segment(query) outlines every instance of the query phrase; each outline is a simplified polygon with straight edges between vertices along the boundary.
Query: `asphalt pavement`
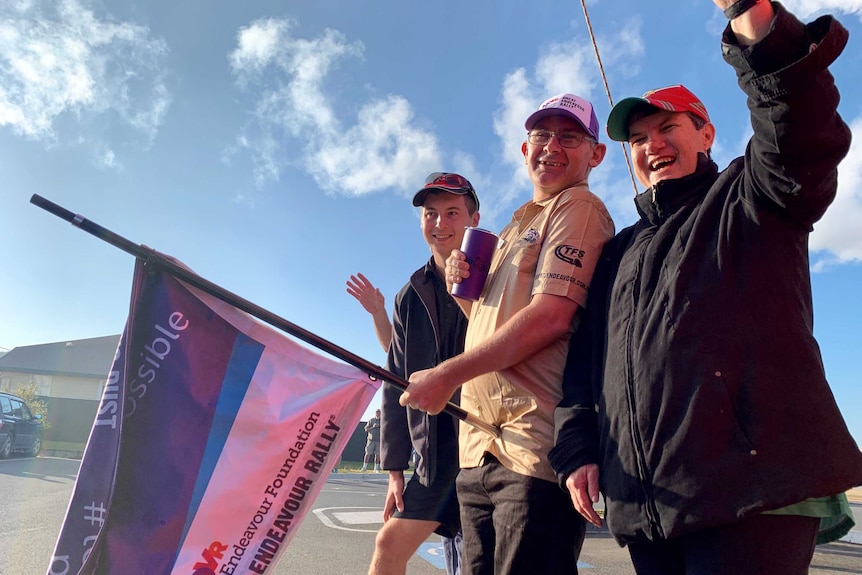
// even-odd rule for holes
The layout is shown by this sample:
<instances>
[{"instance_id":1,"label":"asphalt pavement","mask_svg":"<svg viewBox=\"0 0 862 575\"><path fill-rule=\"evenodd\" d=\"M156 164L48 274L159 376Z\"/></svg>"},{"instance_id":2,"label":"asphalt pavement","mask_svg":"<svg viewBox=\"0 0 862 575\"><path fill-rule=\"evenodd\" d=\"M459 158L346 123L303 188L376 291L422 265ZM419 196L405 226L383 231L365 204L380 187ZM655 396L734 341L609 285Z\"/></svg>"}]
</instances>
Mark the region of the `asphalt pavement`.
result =
<instances>
[{"instance_id":1,"label":"asphalt pavement","mask_svg":"<svg viewBox=\"0 0 862 575\"><path fill-rule=\"evenodd\" d=\"M334 473L330 477L278 564L267 570L267 575L345 575L365 573L372 555L375 533L382 524L382 509L387 483L387 474ZM0 575L44 575L63 520L80 461L48 457L30 458L19 457L0 461ZM810 571L814 575L862 573L862 499L852 505L857 519L857 529L844 541L817 547ZM580 573L588 575L634 575L626 551L616 544L607 531L590 528L580 559ZM407 564L409 575L440 575L446 571L442 559L442 547L437 536L431 536Z\"/></svg>"}]
</instances>

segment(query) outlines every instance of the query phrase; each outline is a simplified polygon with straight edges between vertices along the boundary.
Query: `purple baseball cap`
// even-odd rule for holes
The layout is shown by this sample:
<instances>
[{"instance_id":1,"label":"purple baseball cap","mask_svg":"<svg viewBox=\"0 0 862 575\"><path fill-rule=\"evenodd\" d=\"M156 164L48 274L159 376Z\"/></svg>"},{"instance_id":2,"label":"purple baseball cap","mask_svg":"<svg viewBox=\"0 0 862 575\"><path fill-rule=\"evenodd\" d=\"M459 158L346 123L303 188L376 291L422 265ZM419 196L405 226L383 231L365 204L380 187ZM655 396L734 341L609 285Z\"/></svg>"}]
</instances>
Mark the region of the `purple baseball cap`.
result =
<instances>
[{"instance_id":1,"label":"purple baseball cap","mask_svg":"<svg viewBox=\"0 0 862 575\"><path fill-rule=\"evenodd\" d=\"M528 117L525 123L525 127L528 131L532 130L536 123L543 118L557 115L573 118L594 140L599 141L599 127L598 120L592 105L589 101L570 93L565 93L553 96L542 103L536 111Z\"/></svg>"}]
</instances>

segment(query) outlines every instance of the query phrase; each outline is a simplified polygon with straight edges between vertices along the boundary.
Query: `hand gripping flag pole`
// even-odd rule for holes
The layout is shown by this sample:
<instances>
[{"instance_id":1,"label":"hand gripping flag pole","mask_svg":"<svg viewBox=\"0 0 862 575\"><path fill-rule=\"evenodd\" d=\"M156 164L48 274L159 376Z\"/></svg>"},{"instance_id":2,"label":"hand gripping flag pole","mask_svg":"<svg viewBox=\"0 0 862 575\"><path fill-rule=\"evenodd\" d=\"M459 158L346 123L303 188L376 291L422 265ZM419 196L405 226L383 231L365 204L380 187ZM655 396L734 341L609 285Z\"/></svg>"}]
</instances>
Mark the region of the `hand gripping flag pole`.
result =
<instances>
[{"instance_id":1,"label":"hand gripping flag pole","mask_svg":"<svg viewBox=\"0 0 862 575\"><path fill-rule=\"evenodd\" d=\"M406 390L409 384L406 380L331 342L217 285L176 263L169 257L151 248L136 244L121 236L36 194L31 197L30 202L98 238L150 264L161 266L170 273L186 283L231 305L335 357L368 373L372 376ZM500 429L481 420L449 401L442 411L496 437L500 437Z\"/></svg>"}]
</instances>

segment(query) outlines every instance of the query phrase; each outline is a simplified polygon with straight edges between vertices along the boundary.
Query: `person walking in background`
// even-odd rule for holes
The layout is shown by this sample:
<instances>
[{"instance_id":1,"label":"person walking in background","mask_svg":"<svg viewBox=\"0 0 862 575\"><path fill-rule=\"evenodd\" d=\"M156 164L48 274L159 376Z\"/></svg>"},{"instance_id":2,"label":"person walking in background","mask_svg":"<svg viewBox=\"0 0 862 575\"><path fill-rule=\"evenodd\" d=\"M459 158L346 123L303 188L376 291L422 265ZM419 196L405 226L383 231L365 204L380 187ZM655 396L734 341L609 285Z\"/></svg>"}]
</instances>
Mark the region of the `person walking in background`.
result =
<instances>
[{"instance_id":1,"label":"person walking in background","mask_svg":"<svg viewBox=\"0 0 862 575\"><path fill-rule=\"evenodd\" d=\"M598 141L598 122L590 102L569 93L548 99L525 122L527 134L521 149L533 188L531 200L518 209L502 232L482 294L476 303L455 298L469 320L464 353L410 376L408 389L399 399L406 405L436 414L460 387L462 408L503 431L498 438L465 424L460 424L460 472L456 481L464 535L462 572L470 575L577 574L577 559L585 534L585 521L576 513L566 493L559 488L547 455L553 444L553 411L563 396L561 383L570 336L577 327L577 310L585 305L587 289L602 247L614 234L614 225L602 201L588 189L588 175L604 158L606 147ZM460 249L446 260L446 281L450 288L471 271Z\"/></svg>"},{"instance_id":2,"label":"person walking in background","mask_svg":"<svg viewBox=\"0 0 862 575\"><path fill-rule=\"evenodd\" d=\"M384 351L388 352L392 335L392 327L385 304L385 298L377 288L360 272L355 275L351 275L346 284L348 293L355 298L372 317L376 336Z\"/></svg>"},{"instance_id":3,"label":"person walking in background","mask_svg":"<svg viewBox=\"0 0 862 575\"><path fill-rule=\"evenodd\" d=\"M399 405L400 389L384 382L381 443L383 468L389 472L389 484L384 510L384 525L376 537L374 554L368 571L372 575L404 574L409 559L426 539L435 532L442 536L447 572L451 575L460 575L460 514L455 488L455 477L458 472L457 422L447 414L431 415ZM415 272L395 297L391 343L388 350L387 369L404 380L416 370L428 368L462 352L467 322L454 300L447 292L444 276L445 260L452 250L460 247L466 228L479 223L479 200L471 183L460 174L436 172L429 175L423 187L414 195L413 205L421 208L420 228L431 253L429 261ZM360 275L355 281L357 294L370 295L373 285ZM404 472L416 453L413 475L405 484ZM457 395L450 398L457 403Z\"/></svg>"},{"instance_id":4,"label":"person walking in background","mask_svg":"<svg viewBox=\"0 0 862 575\"><path fill-rule=\"evenodd\" d=\"M619 101L610 112L607 129L611 139L630 143L635 173L646 190L634 199L641 219L618 234L606 247L591 286L588 316L573 341L565 379L565 397L557 411L557 440L550 459L580 513L598 526L601 522L592 507L602 489L609 531L628 549L638 575L800 575L808 572L821 519L852 527L842 492L862 482L862 454L849 432L831 392L814 335L808 251L808 236L837 194L837 166L850 147L850 131L837 112L839 94L828 68L847 44L847 30L829 15L805 26L778 3L761 0L713 0L730 20L722 36L722 53L746 95L754 133L744 153L721 172L709 156L716 132L703 102L684 86L671 86Z\"/></svg>"},{"instance_id":5,"label":"person walking in background","mask_svg":"<svg viewBox=\"0 0 862 575\"><path fill-rule=\"evenodd\" d=\"M367 440L365 448L365 454L361 472L366 472L369 462L373 463L373 472L379 472L380 452L381 409L375 410L375 416L369 419L364 428L367 433Z\"/></svg>"}]
</instances>

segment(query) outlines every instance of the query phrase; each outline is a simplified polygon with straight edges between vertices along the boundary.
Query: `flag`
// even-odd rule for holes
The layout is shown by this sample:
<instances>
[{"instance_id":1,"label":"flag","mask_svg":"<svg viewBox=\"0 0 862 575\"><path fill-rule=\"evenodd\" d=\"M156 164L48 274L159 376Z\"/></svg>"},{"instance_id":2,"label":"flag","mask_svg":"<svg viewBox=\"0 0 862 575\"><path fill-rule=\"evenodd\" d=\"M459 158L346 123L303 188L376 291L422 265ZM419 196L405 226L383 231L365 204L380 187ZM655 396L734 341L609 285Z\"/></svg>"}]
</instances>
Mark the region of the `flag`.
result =
<instances>
[{"instance_id":1,"label":"flag","mask_svg":"<svg viewBox=\"0 0 862 575\"><path fill-rule=\"evenodd\" d=\"M102 396L61 531L47 573L51 575L245 575L270 573L299 527L380 384L358 369L303 347L227 303L187 285L164 270L137 260L130 313Z\"/></svg>"}]
</instances>

